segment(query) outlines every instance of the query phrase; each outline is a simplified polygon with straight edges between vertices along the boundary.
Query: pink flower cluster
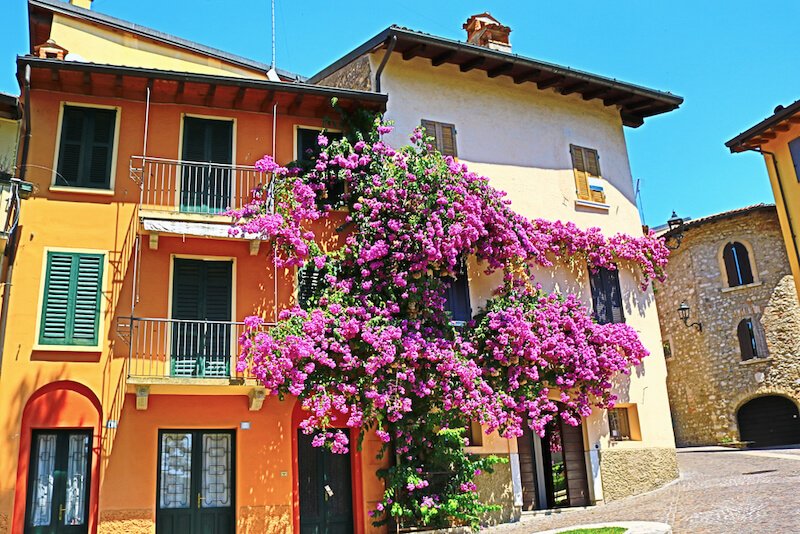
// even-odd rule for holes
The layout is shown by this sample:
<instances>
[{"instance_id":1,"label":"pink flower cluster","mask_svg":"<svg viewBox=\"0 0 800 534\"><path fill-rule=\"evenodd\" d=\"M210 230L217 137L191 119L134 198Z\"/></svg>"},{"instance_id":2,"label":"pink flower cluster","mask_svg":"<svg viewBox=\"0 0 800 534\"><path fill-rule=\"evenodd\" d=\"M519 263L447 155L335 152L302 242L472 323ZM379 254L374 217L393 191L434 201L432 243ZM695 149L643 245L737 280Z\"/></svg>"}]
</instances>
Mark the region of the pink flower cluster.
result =
<instances>
[{"instance_id":1,"label":"pink flower cluster","mask_svg":"<svg viewBox=\"0 0 800 534\"><path fill-rule=\"evenodd\" d=\"M612 380L641 362L647 353L634 330L625 324L598 325L576 295L546 294L533 284L529 268L579 259L593 268L639 268L644 288L650 280L663 278L669 250L652 234L637 237L620 234L607 238L596 228L583 230L570 223L529 220L513 211L505 194L490 187L488 179L469 171L465 165L431 150L422 132L414 131L410 145L396 151L379 139L388 127L377 123L371 135L354 143L319 138L320 152L311 171L301 174L280 167L268 157L259 162L259 168L274 175L274 195L259 189L248 206L232 213L237 223L233 232L255 234L278 243L286 266L313 261L318 269L325 264L328 274L309 310L283 310L278 325L267 331L252 317L241 340L240 370L248 369L274 395L297 395L307 412L303 430L317 433L313 444L341 452L348 450L345 433L331 430L333 420L364 432L373 428L384 443L391 443L401 460L431 471L424 458L434 443L418 432L429 423L451 428L473 419L509 438L521 435L525 423L541 435L553 416L575 425L595 407L613 406ZM474 256L488 271L504 270L504 282L479 316L464 329L453 328L446 307L445 292L464 258ZM333 182L346 182L349 226L343 249L319 256L314 234L306 229L307 223L328 215L317 203ZM427 508L434 505L426 482L413 479L397 484ZM473 489L471 472L452 492L465 495Z\"/></svg>"}]
</instances>

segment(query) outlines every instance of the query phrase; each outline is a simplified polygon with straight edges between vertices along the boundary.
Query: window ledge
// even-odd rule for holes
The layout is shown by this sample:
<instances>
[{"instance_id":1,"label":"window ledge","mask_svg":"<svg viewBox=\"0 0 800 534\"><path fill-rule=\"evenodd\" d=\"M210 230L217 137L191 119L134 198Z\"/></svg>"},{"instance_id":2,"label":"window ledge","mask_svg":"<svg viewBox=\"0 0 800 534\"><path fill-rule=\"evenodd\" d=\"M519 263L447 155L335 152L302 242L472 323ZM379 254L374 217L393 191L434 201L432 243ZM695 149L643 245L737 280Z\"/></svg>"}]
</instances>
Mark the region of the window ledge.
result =
<instances>
[{"instance_id":1,"label":"window ledge","mask_svg":"<svg viewBox=\"0 0 800 534\"><path fill-rule=\"evenodd\" d=\"M753 365L759 363L768 363L772 362L772 357L757 357L747 360L738 362L742 366Z\"/></svg>"},{"instance_id":2,"label":"window ledge","mask_svg":"<svg viewBox=\"0 0 800 534\"><path fill-rule=\"evenodd\" d=\"M610 209L610 204L600 203L588 200L576 199L575 202L575 207L578 207L592 209L599 211L605 212L607 213Z\"/></svg>"},{"instance_id":3,"label":"window ledge","mask_svg":"<svg viewBox=\"0 0 800 534\"><path fill-rule=\"evenodd\" d=\"M103 196L113 196L116 192L111 189L101 189L77 187L61 186L56 186L54 185L49 187L50 192L79 194Z\"/></svg>"},{"instance_id":4,"label":"window ledge","mask_svg":"<svg viewBox=\"0 0 800 534\"><path fill-rule=\"evenodd\" d=\"M752 283L738 286L730 287L722 287L720 292L725 293L732 292L750 288L758 287L762 285L762 281L758 281Z\"/></svg>"},{"instance_id":5,"label":"window ledge","mask_svg":"<svg viewBox=\"0 0 800 534\"><path fill-rule=\"evenodd\" d=\"M31 351L52 352L74 352L95 353L103 351L103 347L98 345L91 346L79 345L43 345L38 343L33 345Z\"/></svg>"}]
</instances>

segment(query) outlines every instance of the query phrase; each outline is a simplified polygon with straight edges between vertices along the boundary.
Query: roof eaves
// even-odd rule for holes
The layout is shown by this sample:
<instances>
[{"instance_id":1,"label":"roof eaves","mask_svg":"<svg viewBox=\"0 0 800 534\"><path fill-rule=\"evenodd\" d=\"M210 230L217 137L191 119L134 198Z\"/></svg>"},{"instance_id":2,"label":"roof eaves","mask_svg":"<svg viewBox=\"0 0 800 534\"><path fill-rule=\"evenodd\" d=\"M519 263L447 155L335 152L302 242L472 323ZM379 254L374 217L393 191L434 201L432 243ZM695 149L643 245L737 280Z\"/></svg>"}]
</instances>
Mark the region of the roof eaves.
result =
<instances>
[{"instance_id":1,"label":"roof eaves","mask_svg":"<svg viewBox=\"0 0 800 534\"><path fill-rule=\"evenodd\" d=\"M776 211L775 204L767 203L760 203L751 205L690 220L683 225L681 231L683 231L709 223L745 215L759 211ZM661 237L666 238L674 234L678 230L669 230L661 234Z\"/></svg>"},{"instance_id":2,"label":"roof eaves","mask_svg":"<svg viewBox=\"0 0 800 534\"><path fill-rule=\"evenodd\" d=\"M194 52L213 57L241 66L266 72L270 69L270 65L195 42L104 14L76 6L60 0L28 0L29 6L35 6L65 15L109 26L143 36L147 38L183 48ZM304 76L281 69L276 69L279 76L298 81L306 81Z\"/></svg>"},{"instance_id":3,"label":"roof eaves","mask_svg":"<svg viewBox=\"0 0 800 534\"><path fill-rule=\"evenodd\" d=\"M750 147L745 146L746 143L767 130L790 118L800 112L800 99L777 111L757 124L728 141L724 144L732 153L741 152L750 149Z\"/></svg>"},{"instance_id":4,"label":"roof eaves","mask_svg":"<svg viewBox=\"0 0 800 534\"><path fill-rule=\"evenodd\" d=\"M194 83L207 83L259 89L274 90L278 92L316 94L320 96L346 98L385 104L388 99L387 95L370 91L336 88L310 84L302 82L292 82L274 81L251 78L192 73L148 68L122 66L83 62L77 62L52 59L44 59L31 56L17 56L18 70L21 65L51 69L60 69L95 72L99 74L117 74Z\"/></svg>"},{"instance_id":5,"label":"roof eaves","mask_svg":"<svg viewBox=\"0 0 800 534\"><path fill-rule=\"evenodd\" d=\"M377 48L391 36L405 37L415 40L438 44L452 49L526 65L535 68L545 70L554 74L562 74L596 83L658 100L676 108L683 103L683 98L668 92L664 92L571 68L525 57L517 54L489 49L481 46L441 37L398 26L392 25L341 58L307 79L308 83L317 83L322 79L343 67L364 54Z\"/></svg>"}]
</instances>

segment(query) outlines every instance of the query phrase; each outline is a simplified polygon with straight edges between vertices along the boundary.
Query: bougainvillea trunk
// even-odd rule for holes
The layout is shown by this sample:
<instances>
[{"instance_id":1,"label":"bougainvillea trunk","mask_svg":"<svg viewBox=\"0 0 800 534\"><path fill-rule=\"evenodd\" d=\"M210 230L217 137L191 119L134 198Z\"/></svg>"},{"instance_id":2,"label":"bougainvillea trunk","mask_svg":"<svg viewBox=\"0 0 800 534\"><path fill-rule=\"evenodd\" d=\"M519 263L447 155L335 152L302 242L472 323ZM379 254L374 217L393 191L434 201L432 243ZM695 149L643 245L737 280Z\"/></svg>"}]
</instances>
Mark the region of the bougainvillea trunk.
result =
<instances>
[{"instance_id":1,"label":"bougainvillea trunk","mask_svg":"<svg viewBox=\"0 0 800 534\"><path fill-rule=\"evenodd\" d=\"M413 131L409 145L396 150L380 140L389 127L376 120L371 132L355 132L332 144L320 134L318 151L306 166L288 169L266 157L257 163L258 169L275 175L274 200L259 190L246 208L233 212L235 233L256 234L277 244L281 265L320 270L323 279L305 305L281 311L278 324L266 331L257 317L249 318L241 341L240 370L248 369L274 396L296 395L306 412L301 428L314 436L314 444L340 454L351 446L344 431L334 429L333 418L345 417L344 425L361 433L375 432L385 445L381 453L390 456L392 467L381 473L387 492L372 516L378 523L391 517L407 525L477 524L489 507L478 501L474 480L500 459L466 454L463 428L472 420L508 439L520 436L526 423L541 436L547 423L557 416L574 426L595 407L611 407L614 402L612 387L615 375L628 372L648 354L634 330L625 324L596 324L586 306L573 294L546 294L531 276L532 268L551 267L560 262L580 262L592 269L630 269L638 271L643 290L653 278L662 278L669 250L654 235L605 237L597 228L583 230L570 223L530 220L514 212L504 194L492 188L487 178L470 172L464 164L435 152L421 130ZM464 327L454 325L446 308L445 293L466 257L488 273L501 271L503 280L483 309ZM322 251L309 223L330 216L326 193L344 181L348 209L344 247Z\"/></svg>"}]
</instances>

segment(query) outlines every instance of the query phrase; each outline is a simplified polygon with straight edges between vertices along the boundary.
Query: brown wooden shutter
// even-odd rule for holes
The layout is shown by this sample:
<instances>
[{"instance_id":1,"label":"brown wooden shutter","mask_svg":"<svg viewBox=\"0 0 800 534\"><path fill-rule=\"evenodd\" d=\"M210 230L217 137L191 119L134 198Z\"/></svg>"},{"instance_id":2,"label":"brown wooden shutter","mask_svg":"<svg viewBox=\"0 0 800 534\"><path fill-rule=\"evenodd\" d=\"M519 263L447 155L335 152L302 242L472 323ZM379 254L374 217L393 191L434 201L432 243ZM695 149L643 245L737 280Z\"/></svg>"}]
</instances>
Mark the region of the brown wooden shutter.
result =
<instances>
[{"instance_id":1,"label":"brown wooden shutter","mask_svg":"<svg viewBox=\"0 0 800 534\"><path fill-rule=\"evenodd\" d=\"M588 176L586 170L586 165L583 148L571 145L571 150L576 187L577 198L584 200L590 200L590 192L588 182Z\"/></svg>"},{"instance_id":2,"label":"brown wooden shutter","mask_svg":"<svg viewBox=\"0 0 800 534\"><path fill-rule=\"evenodd\" d=\"M737 325L737 335L740 346L742 361L746 361L758 356L757 355L755 345L755 341L751 319L744 319Z\"/></svg>"},{"instance_id":3,"label":"brown wooden shutter","mask_svg":"<svg viewBox=\"0 0 800 534\"><path fill-rule=\"evenodd\" d=\"M436 123L433 121L423 119L421 122L422 127L425 129L425 137L433 137L432 146L438 149L438 141L436 127Z\"/></svg>"},{"instance_id":4,"label":"brown wooden shutter","mask_svg":"<svg viewBox=\"0 0 800 534\"><path fill-rule=\"evenodd\" d=\"M437 137L440 141L440 152L444 155L449 155L457 158L456 133L455 126L451 124L443 124L438 124L439 132L437 132Z\"/></svg>"}]
</instances>

